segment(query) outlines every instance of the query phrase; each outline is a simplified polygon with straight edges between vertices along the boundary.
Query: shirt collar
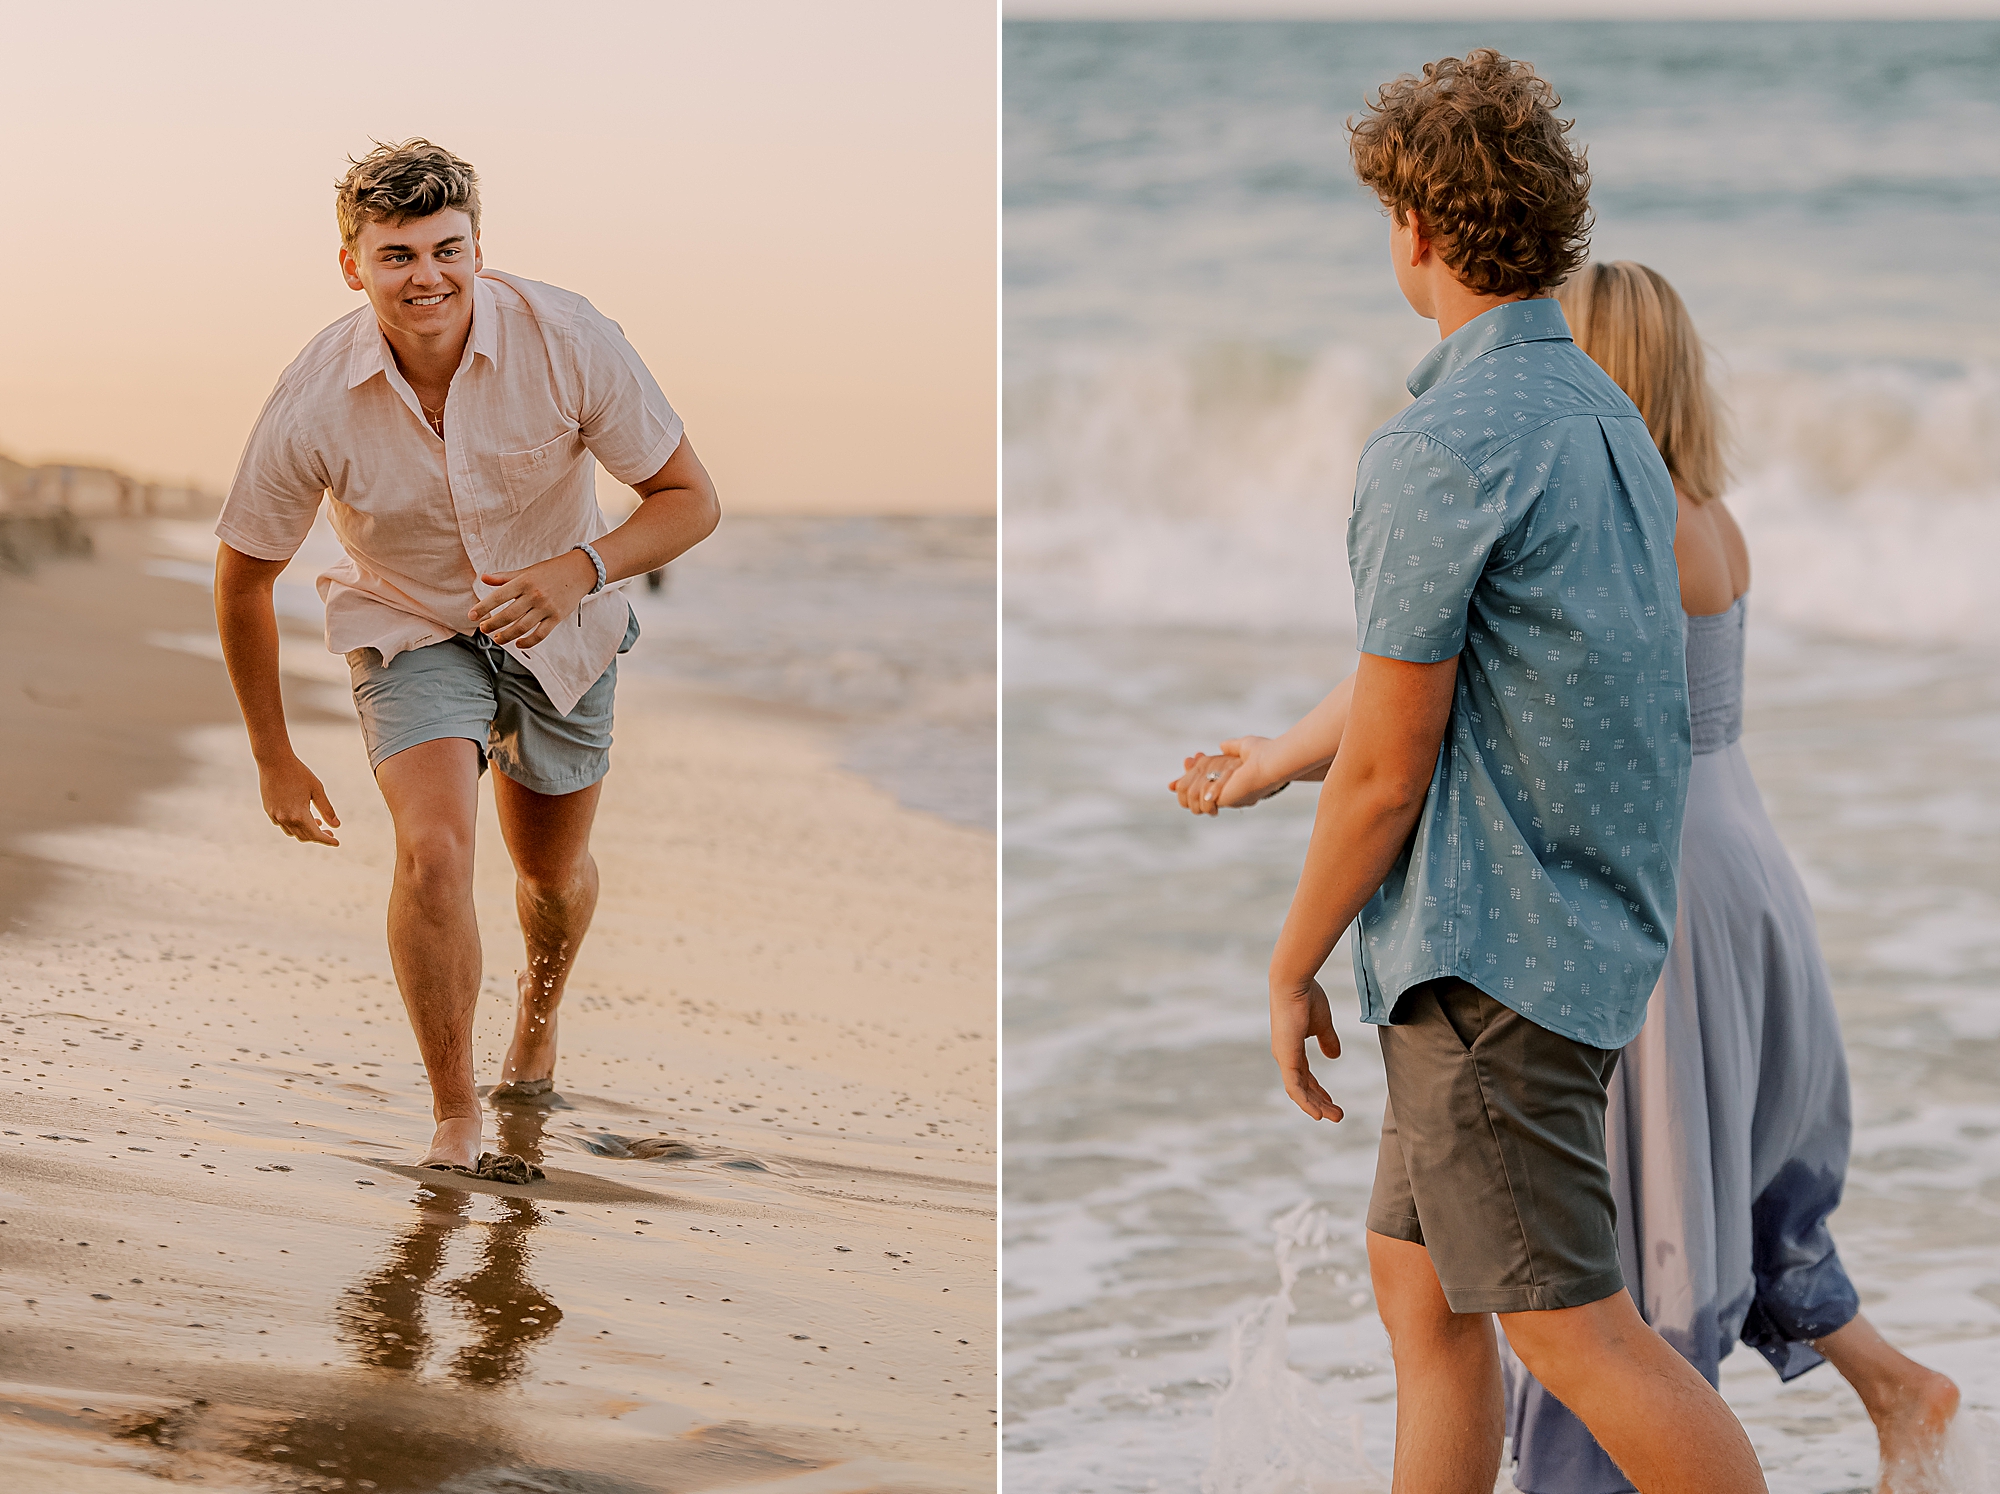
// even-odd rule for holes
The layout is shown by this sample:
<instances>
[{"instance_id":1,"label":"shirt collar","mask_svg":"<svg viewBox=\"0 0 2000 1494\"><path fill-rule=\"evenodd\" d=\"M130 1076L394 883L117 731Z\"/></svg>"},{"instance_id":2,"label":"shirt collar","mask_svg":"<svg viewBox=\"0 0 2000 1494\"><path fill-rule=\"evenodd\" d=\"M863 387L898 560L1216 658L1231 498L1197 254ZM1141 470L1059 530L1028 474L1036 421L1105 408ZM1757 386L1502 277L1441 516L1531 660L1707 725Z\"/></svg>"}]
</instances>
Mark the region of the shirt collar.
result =
<instances>
[{"instance_id":1,"label":"shirt collar","mask_svg":"<svg viewBox=\"0 0 2000 1494\"><path fill-rule=\"evenodd\" d=\"M356 388L377 374L387 372L389 358L387 340L370 308L364 308L364 314L357 318L347 364L347 389ZM472 323L468 340L468 356L484 356L490 365L497 363L497 305L493 288L483 274L474 278Z\"/></svg>"},{"instance_id":2,"label":"shirt collar","mask_svg":"<svg viewBox=\"0 0 2000 1494\"><path fill-rule=\"evenodd\" d=\"M489 364L497 364L498 338L498 314L496 293L491 283L483 273L474 276L474 310L469 342L472 355L486 358Z\"/></svg>"},{"instance_id":3,"label":"shirt collar","mask_svg":"<svg viewBox=\"0 0 2000 1494\"><path fill-rule=\"evenodd\" d=\"M1503 303L1473 319L1443 340L1418 363L1405 382L1413 397L1419 397L1458 369L1499 348L1533 341L1570 341L1571 334L1559 303L1551 297Z\"/></svg>"}]
</instances>

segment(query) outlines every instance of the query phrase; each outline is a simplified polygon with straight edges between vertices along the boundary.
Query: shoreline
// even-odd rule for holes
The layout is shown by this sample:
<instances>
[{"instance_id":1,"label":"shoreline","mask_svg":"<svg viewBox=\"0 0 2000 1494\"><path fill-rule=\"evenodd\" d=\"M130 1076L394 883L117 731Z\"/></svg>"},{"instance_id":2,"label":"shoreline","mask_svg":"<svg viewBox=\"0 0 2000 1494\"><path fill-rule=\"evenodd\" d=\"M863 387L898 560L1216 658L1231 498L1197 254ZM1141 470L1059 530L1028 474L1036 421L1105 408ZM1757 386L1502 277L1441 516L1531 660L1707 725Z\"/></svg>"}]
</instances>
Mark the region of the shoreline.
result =
<instances>
[{"instance_id":1,"label":"shoreline","mask_svg":"<svg viewBox=\"0 0 2000 1494\"><path fill-rule=\"evenodd\" d=\"M10 705L0 716L0 758L16 768L0 786L0 933L20 927L60 883L62 870L24 844L34 835L88 825L120 823L144 796L183 781L193 765L173 739L189 728L232 723L239 719L225 673L218 668L146 644L147 631L214 633L212 607L204 593L148 571L147 522L110 520L86 526L94 555L43 554L26 574L0 574L0 629L14 644L0 660L0 694ZM287 679L286 709L309 721L325 714Z\"/></svg>"},{"instance_id":2,"label":"shoreline","mask_svg":"<svg viewBox=\"0 0 2000 1494\"><path fill-rule=\"evenodd\" d=\"M621 680L617 743L594 844L605 890L564 1009L560 1107L507 1109L494 1119L503 1145L540 1156L549 1180L522 1190L413 1170L429 1102L380 936L391 843L354 726L310 677L286 680L295 739L343 816L339 851L289 843L265 822L221 667L191 651L211 624L199 589L148 577L144 526L104 526L98 556L0 584L0 619L35 595L99 618L96 633L50 623L42 667L91 699L11 750L54 752L84 791L7 823L23 895L0 942L0 1133L0 1404L0 1483L72 1490L199 1474L211 1487L604 1489L991 1488L994 1450L993 856L991 838L909 810L835 766L826 729L794 712L630 674ZM498 1069L519 955L510 873L483 793L476 886L488 966L474 1042L482 1081ZM113 649L133 658L103 682L89 672Z\"/></svg>"}]
</instances>

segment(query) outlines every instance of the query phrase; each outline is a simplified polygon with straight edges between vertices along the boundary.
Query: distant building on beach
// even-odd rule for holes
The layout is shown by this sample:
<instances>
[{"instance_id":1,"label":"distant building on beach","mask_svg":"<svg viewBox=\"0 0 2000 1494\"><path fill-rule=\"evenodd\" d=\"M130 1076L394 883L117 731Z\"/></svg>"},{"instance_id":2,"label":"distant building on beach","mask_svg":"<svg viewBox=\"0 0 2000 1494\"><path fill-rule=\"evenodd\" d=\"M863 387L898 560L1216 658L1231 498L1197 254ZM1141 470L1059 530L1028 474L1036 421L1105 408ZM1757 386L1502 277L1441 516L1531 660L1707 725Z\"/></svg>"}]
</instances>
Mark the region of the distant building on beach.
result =
<instances>
[{"instance_id":1,"label":"distant building on beach","mask_svg":"<svg viewBox=\"0 0 2000 1494\"><path fill-rule=\"evenodd\" d=\"M110 469L71 464L26 465L0 455L0 513L20 515L70 514L80 518L131 516L205 516L219 511L220 499L193 484L175 485L142 481Z\"/></svg>"}]
</instances>

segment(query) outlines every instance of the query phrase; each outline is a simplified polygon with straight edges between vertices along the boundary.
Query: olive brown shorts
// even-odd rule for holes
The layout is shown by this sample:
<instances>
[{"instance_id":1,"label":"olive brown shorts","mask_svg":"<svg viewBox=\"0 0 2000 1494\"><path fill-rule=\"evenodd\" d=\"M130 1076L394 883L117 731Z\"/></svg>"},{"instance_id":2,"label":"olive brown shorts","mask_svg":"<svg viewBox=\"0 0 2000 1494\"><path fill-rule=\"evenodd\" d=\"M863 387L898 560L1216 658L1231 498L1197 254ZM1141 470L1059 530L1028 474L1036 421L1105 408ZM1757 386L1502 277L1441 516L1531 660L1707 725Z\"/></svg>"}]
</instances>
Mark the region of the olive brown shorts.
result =
<instances>
[{"instance_id":1,"label":"olive brown shorts","mask_svg":"<svg viewBox=\"0 0 2000 1494\"><path fill-rule=\"evenodd\" d=\"M1538 1311L1586 1305L1623 1288L1605 1140L1606 1090L1619 1054L1589 1047L1535 1024L1464 981L1446 978L1412 988L1398 1001L1389 1025L1378 1029L1390 1090L1366 1227L1373 1232L1426 1247L1451 1310L1457 1313Z\"/></svg>"}]
</instances>

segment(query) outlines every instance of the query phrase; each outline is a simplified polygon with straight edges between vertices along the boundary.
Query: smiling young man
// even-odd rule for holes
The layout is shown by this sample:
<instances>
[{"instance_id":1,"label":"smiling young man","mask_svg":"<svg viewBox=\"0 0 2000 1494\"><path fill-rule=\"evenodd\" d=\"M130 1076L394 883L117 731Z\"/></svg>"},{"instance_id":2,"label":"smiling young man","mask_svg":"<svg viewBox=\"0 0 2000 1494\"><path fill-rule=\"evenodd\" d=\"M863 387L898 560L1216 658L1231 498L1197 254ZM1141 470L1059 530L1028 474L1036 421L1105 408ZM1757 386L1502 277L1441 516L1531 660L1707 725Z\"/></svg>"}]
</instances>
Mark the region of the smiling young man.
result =
<instances>
[{"instance_id":1,"label":"smiling young man","mask_svg":"<svg viewBox=\"0 0 2000 1494\"><path fill-rule=\"evenodd\" d=\"M341 274L367 303L319 334L281 377L253 430L220 519L215 601L224 655L250 737L266 814L297 841L337 846L338 818L321 782L291 748L282 705L273 584L309 531L322 500L346 557L319 577L329 650L346 656L370 763L395 824L396 860L387 921L390 957L431 1084L436 1129L421 1165L477 1168L482 1127L470 1043L483 962L471 894L478 782L490 761L526 951L515 1026L495 1097L546 1094L554 1080L557 1006L597 900L597 873L588 840L609 753L617 655L631 646L639 628L616 584L665 564L710 534L720 517L715 493L673 410L618 327L574 293L482 268L477 177L469 163L416 138L369 152L337 185ZM640 495L637 511L610 530L594 497L594 459Z\"/></svg>"},{"instance_id":2,"label":"smiling young man","mask_svg":"<svg viewBox=\"0 0 2000 1494\"><path fill-rule=\"evenodd\" d=\"M1254 802L1293 778L1325 777L1306 863L1269 970L1273 1052L1291 1098L1314 1119L1343 1118L1307 1063L1306 1042L1340 1053L1319 971L1350 924L1364 1020L1378 1026L1389 1094L1366 1229L1372 1279L1397 1370L1397 1494L1490 1494L1503 1450L1503 1386L1493 1320L1533 1375L1575 1413L1644 1494L1742 1494L1765 1487L1749 1441L1714 1389L1642 1319L1623 1285L1605 1142L1607 1086L1620 1048L1638 1032L1674 926L1680 827L1690 755L1672 482L1635 406L1574 343L1551 290L1582 262L1590 224L1586 162L1569 146L1552 89L1527 66L1482 49L1390 82L1352 133L1354 167L1389 212L1393 269L1402 294L1443 338L1408 379L1414 402L1372 435L1360 458L1348 539L1362 654L1355 673L1284 737L1226 742L1227 756L1193 758L1175 788L1190 809Z\"/></svg>"}]
</instances>

